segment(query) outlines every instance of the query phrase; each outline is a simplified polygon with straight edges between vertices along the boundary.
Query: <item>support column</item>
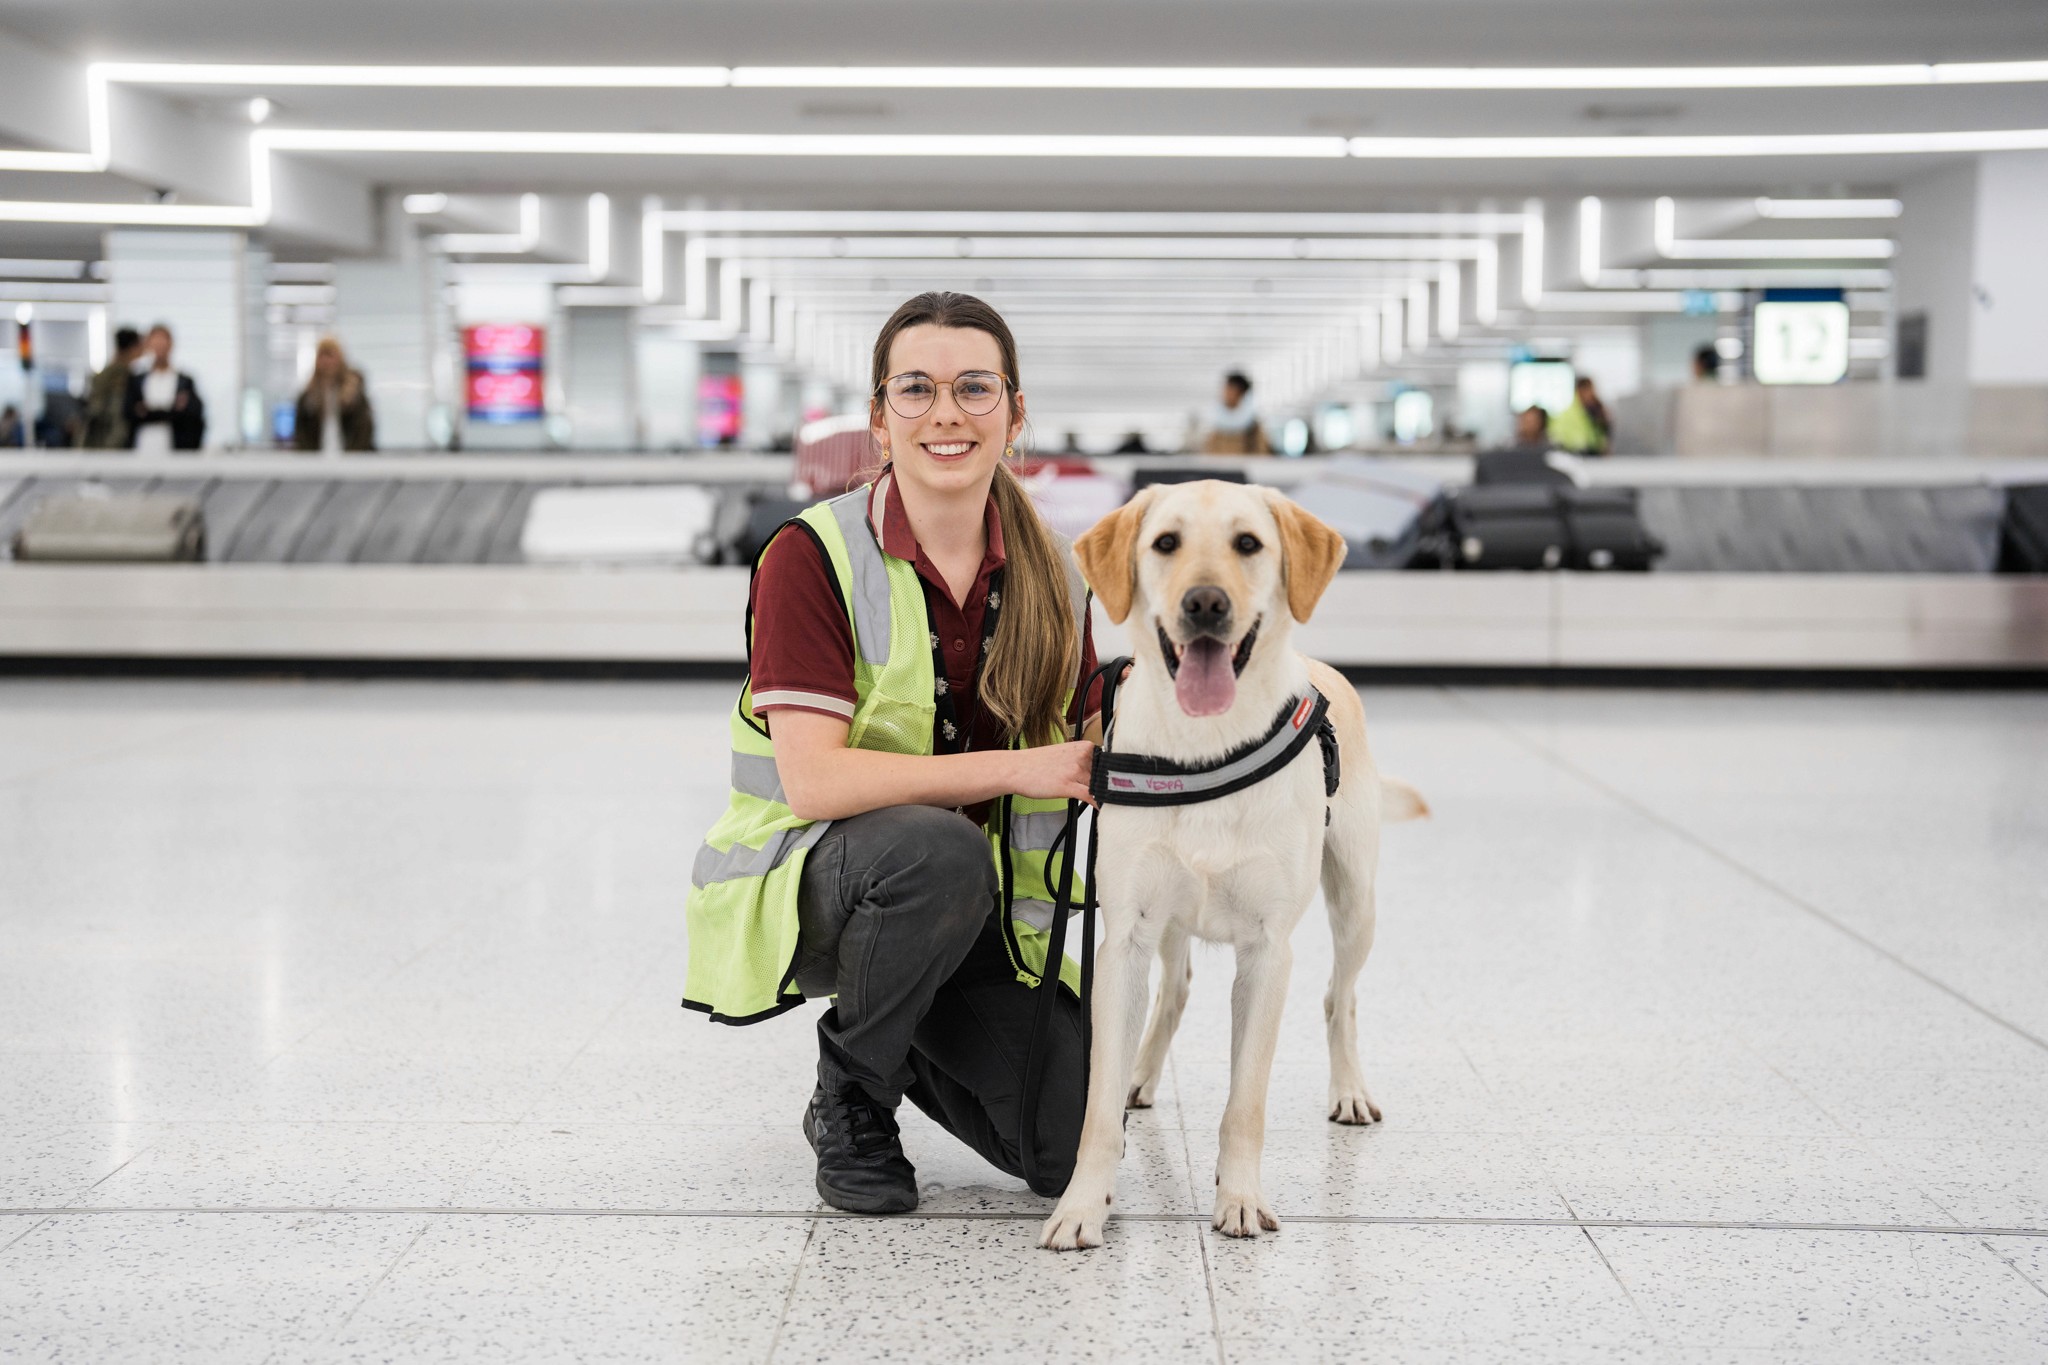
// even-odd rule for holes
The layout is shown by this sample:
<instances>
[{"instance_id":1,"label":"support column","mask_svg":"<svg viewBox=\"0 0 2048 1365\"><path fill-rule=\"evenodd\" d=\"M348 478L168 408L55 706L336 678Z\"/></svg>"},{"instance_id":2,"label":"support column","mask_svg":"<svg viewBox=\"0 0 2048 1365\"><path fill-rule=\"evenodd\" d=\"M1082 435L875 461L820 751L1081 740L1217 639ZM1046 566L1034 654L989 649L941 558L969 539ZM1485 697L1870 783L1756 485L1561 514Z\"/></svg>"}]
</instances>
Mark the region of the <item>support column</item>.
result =
<instances>
[{"instance_id":1,"label":"support column","mask_svg":"<svg viewBox=\"0 0 2048 1365\"><path fill-rule=\"evenodd\" d=\"M104 243L110 316L116 326L131 325L142 331L161 322L173 331L173 362L191 377L206 411L205 449L233 448L242 444L242 413L247 387L248 275L246 238L242 232L120 229L106 232Z\"/></svg>"},{"instance_id":2,"label":"support column","mask_svg":"<svg viewBox=\"0 0 2048 1365\"><path fill-rule=\"evenodd\" d=\"M641 443L636 394L634 309L580 307L563 310L562 356L566 413L569 421L569 444L572 449L614 450L638 448Z\"/></svg>"},{"instance_id":3,"label":"support column","mask_svg":"<svg viewBox=\"0 0 2048 1365\"><path fill-rule=\"evenodd\" d=\"M430 438L430 414L450 398L436 382L437 353L454 343L444 336L441 257L422 242L398 200L391 198L382 206L382 256L336 262L335 333L350 363L364 374L374 414L380 450L419 449L440 443Z\"/></svg>"},{"instance_id":4,"label":"support column","mask_svg":"<svg viewBox=\"0 0 2048 1365\"><path fill-rule=\"evenodd\" d=\"M2048 453L2048 254L2042 251L2042 224L2048 221L2048 152L1991 153L1905 185L1895 277L1897 326L1891 366L1900 383L1900 433L1910 447L1982 455Z\"/></svg>"},{"instance_id":5,"label":"support column","mask_svg":"<svg viewBox=\"0 0 2048 1365\"><path fill-rule=\"evenodd\" d=\"M701 370L700 344L683 338L666 329L638 327L635 346L639 428L645 448L670 452L693 448L698 444L698 395Z\"/></svg>"}]
</instances>

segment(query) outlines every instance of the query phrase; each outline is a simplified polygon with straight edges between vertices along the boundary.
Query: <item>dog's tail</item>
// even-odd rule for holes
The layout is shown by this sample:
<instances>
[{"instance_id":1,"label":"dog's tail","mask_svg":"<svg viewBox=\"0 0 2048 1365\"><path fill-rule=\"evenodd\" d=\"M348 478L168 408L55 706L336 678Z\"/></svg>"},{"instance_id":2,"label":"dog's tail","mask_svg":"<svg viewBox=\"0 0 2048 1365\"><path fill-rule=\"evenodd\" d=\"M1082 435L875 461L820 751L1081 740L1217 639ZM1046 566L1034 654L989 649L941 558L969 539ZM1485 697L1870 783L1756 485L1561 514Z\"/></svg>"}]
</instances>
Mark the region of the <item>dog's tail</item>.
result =
<instances>
[{"instance_id":1,"label":"dog's tail","mask_svg":"<svg viewBox=\"0 0 2048 1365\"><path fill-rule=\"evenodd\" d=\"M1398 780L1382 777L1380 782L1382 803L1382 823L1390 823L1430 817L1431 811L1426 801L1416 789Z\"/></svg>"}]
</instances>

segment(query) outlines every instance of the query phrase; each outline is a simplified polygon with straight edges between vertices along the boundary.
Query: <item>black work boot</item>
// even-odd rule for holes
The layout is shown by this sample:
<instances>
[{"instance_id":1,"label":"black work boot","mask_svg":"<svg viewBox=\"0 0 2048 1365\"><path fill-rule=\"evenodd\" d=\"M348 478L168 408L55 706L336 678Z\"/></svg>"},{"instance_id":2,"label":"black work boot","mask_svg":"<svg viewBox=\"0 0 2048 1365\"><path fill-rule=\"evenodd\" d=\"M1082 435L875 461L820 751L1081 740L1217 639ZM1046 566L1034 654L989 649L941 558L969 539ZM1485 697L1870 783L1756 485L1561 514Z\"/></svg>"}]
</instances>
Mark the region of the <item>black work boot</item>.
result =
<instances>
[{"instance_id":1,"label":"black work boot","mask_svg":"<svg viewBox=\"0 0 2048 1365\"><path fill-rule=\"evenodd\" d=\"M818 1157L816 1187L821 1198L834 1208L857 1213L902 1213L914 1210L919 1199L914 1168L903 1153L894 1111L878 1103L862 1086L839 1075L828 1062L820 1060L820 1080L803 1118L803 1132Z\"/></svg>"}]
</instances>

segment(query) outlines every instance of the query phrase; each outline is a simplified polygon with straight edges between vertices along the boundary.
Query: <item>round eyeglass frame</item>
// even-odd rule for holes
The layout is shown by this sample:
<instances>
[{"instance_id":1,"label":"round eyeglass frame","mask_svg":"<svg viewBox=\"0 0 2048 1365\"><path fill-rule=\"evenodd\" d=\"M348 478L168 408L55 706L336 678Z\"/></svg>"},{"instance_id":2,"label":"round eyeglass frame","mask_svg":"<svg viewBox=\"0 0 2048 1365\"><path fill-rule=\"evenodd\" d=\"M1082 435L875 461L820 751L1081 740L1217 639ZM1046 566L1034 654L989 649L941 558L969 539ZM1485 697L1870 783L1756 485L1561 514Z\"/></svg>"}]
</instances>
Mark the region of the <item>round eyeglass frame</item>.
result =
<instances>
[{"instance_id":1,"label":"round eyeglass frame","mask_svg":"<svg viewBox=\"0 0 2048 1365\"><path fill-rule=\"evenodd\" d=\"M938 381L921 371L909 371L890 376L877 386L876 393L898 417L911 421L925 416L936 402L939 387L945 388L961 412L971 416L986 416L997 410L1011 386L1007 376L992 371L965 371L950 381ZM890 388L896 380L913 376L922 378L933 385L932 395L924 404L913 411L906 411ZM962 401L955 385L970 377L991 379L996 382L996 397L986 408L978 410Z\"/></svg>"}]
</instances>

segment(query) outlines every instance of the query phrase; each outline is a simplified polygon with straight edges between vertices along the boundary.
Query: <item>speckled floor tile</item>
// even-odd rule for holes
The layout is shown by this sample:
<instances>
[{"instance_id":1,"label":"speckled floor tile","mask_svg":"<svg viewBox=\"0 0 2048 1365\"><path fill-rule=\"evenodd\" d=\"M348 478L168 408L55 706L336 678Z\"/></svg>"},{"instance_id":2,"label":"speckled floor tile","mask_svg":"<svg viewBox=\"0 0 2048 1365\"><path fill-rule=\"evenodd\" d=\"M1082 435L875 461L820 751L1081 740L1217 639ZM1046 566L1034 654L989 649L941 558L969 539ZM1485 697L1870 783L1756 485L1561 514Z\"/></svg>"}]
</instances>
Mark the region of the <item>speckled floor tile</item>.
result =
<instances>
[{"instance_id":1,"label":"speckled floor tile","mask_svg":"<svg viewBox=\"0 0 2048 1365\"><path fill-rule=\"evenodd\" d=\"M1577 1215L1601 1219L1946 1224L1953 1221L1939 1204L1862 1141L1845 1135L1832 1137L1717 1136L1709 1135L1613 1135L1545 1136L1537 1143L1545 1166Z\"/></svg>"},{"instance_id":2,"label":"speckled floor tile","mask_svg":"<svg viewBox=\"0 0 2048 1365\"><path fill-rule=\"evenodd\" d=\"M1265 1136L1261 1168L1265 1195L1284 1222L1291 1215L1401 1217L1561 1218L1571 1214L1527 1139L1509 1135L1418 1132L1378 1124L1360 1128L1326 1123L1321 1130L1273 1130ZM1190 1128L1187 1135L1194 1180L1194 1212L1212 1212L1212 1183L1218 1148L1216 1133Z\"/></svg>"},{"instance_id":3,"label":"speckled floor tile","mask_svg":"<svg viewBox=\"0 0 2048 1365\"><path fill-rule=\"evenodd\" d=\"M506 1123L381 1123L343 1122L190 1123L154 1126L146 1130L147 1149L89 1192L84 1204L117 1207L443 1207L459 1202L467 1181L508 1138L513 1126Z\"/></svg>"},{"instance_id":4,"label":"speckled floor tile","mask_svg":"<svg viewBox=\"0 0 2048 1365\"><path fill-rule=\"evenodd\" d=\"M1576 1228L1296 1224L1256 1239L1234 1241L1206 1232L1218 1314L1229 1358L1376 1360L1382 1348L1461 1361L1467 1348L1526 1350L1540 1358L1563 1359L1583 1347L1595 1358L1652 1344L1650 1328L1582 1232Z\"/></svg>"},{"instance_id":5,"label":"speckled floor tile","mask_svg":"<svg viewBox=\"0 0 2048 1365\"><path fill-rule=\"evenodd\" d=\"M764 1361L810 1228L806 1220L741 1218L439 1216L330 1341L297 1357L310 1362L600 1361L605 1362Z\"/></svg>"},{"instance_id":6,"label":"speckled floor tile","mask_svg":"<svg viewBox=\"0 0 2048 1365\"><path fill-rule=\"evenodd\" d=\"M1915 1185L1959 1223L1967 1226L2029 1228L2048 1232L2048 1143L1960 1137L1949 1138L1875 1138L1865 1144L1905 1182Z\"/></svg>"},{"instance_id":7,"label":"speckled floor tile","mask_svg":"<svg viewBox=\"0 0 2048 1365\"><path fill-rule=\"evenodd\" d=\"M1958 1071L1836 1071L1813 1069L1790 1072L1793 1079L1846 1130L1871 1138L1958 1138L2048 1142L2048 1072Z\"/></svg>"},{"instance_id":8,"label":"speckled floor tile","mask_svg":"<svg viewBox=\"0 0 2048 1365\"><path fill-rule=\"evenodd\" d=\"M1036 1247L1037 1220L920 1221L872 1219L819 1223L793 1290L778 1342L776 1360L1214 1361L1216 1346L1198 1239L1207 1231L1187 1224L1111 1222L1104 1247L1085 1253L1053 1253Z\"/></svg>"},{"instance_id":9,"label":"speckled floor tile","mask_svg":"<svg viewBox=\"0 0 2048 1365\"><path fill-rule=\"evenodd\" d=\"M1503 1108L1470 1066L1458 1061L1435 1066L1367 1068L1364 1082L1388 1125L1406 1131L1460 1133L1514 1133L1527 1127L1512 1111ZM1267 1131L1288 1129L1319 1132L1329 1126L1328 1067L1321 1063L1282 1063L1275 1065L1268 1082ZM1214 1130L1220 1123L1229 1094L1230 1074L1228 1063L1191 1063L1176 1055L1174 1065L1183 1127Z\"/></svg>"},{"instance_id":10,"label":"speckled floor tile","mask_svg":"<svg viewBox=\"0 0 2048 1365\"><path fill-rule=\"evenodd\" d=\"M61 1207L87 1197L94 1185L112 1175L150 1145L154 1133L150 1125L109 1123L56 1125L15 1123L0 1127L0 1208ZM0 1242L8 1237L7 1229L0 1227Z\"/></svg>"},{"instance_id":11,"label":"speckled floor tile","mask_svg":"<svg viewBox=\"0 0 2048 1365\"><path fill-rule=\"evenodd\" d=\"M256 1362L281 1354L302 1359L323 1337L337 1329L423 1227L420 1219L394 1215L108 1214L55 1216L0 1254L0 1357L12 1362Z\"/></svg>"},{"instance_id":12,"label":"speckled floor tile","mask_svg":"<svg viewBox=\"0 0 2048 1365\"><path fill-rule=\"evenodd\" d=\"M797 1021L772 1020L742 1032L757 1033L784 1024L787 1035L804 1040L805 1048L764 1049L707 1025L686 1050L652 1053L582 1053L561 1069L535 1099L529 1117L536 1121L693 1124L714 1123L761 1127L796 1126L816 1084L817 1053L814 1036Z\"/></svg>"},{"instance_id":13,"label":"speckled floor tile","mask_svg":"<svg viewBox=\"0 0 2048 1365\"><path fill-rule=\"evenodd\" d=\"M1880 1361L2035 1362L2048 1358L2048 1298L1976 1237L1954 1234L1599 1228L1591 1233L1618 1276L1662 1336L1671 1341L1723 1348L1812 1351Z\"/></svg>"},{"instance_id":14,"label":"speckled floor tile","mask_svg":"<svg viewBox=\"0 0 2048 1365\"><path fill-rule=\"evenodd\" d=\"M519 1119L561 1072L568 1059L558 1056L428 1054L391 1056L318 1053L304 1054L294 1051L272 1061L251 1079L218 1116L253 1121L460 1122L504 1122Z\"/></svg>"}]
</instances>

